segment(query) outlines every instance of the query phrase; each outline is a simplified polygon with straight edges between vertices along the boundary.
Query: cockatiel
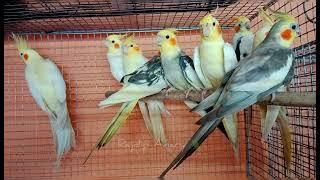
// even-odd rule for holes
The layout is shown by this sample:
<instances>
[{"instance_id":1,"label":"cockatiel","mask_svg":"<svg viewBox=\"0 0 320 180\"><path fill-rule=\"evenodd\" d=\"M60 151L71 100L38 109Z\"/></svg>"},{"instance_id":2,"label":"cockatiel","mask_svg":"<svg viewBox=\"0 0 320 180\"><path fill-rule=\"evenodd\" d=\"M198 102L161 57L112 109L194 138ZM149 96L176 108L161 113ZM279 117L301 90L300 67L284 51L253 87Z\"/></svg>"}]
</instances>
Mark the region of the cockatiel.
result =
<instances>
[{"instance_id":1,"label":"cockatiel","mask_svg":"<svg viewBox=\"0 0 320 180\"><path fill-rule=\"evenodd\" d=\"M253 50L263 41L269 32L271 28L274 24L274 20L271 15L270 17L267 13L267 11L264 11L262 7L259 11L259 16L262 20L262 27L257 30L254 36L253 46Z\"/></svg>"},{"instance_id":2,"label":"cockatiel","mask_svg":"<svg viewBox=\"0 0 320 180\"><path fill-rule=\"evenodd\" d=\"M122 77L125 75L123 68L123 59L122 40L127 36L125 35L109 35L106 39L105 44L108 48L107 59L109 63L111 72L113 76L116 80L120 82Z\"/></svg>"},{"instance_id":3,"label":"cockatiel","mask_svg":"<svg viewBox=\"0 0 320 180\"><path fill-rule=\"evenodd\" d=\"M294 58L293 53L290 47L293 43L299 31L299 26L296 20L292 17L287 15L274 25L266 38L251 55L241 60L236 68L232 72L227 74L227 75L221 83L222 87L222 91L216 91L212 94L219 93L217 96L212 95L206 98L205 103L209 103L210 105L214 105L214 109L198 121L202 125L195 133L183 149L168 167L163 172L159 177L163 177L172 167L176 168L196 150L221 121L224 116L241 110L257 102L259 99L271 94L277 90L280 86L289 84L294 74Z\"/></svg>"},{"instance_id":4,"label":"cockatiel","mask_svg":"<svg viewBox=\"0 0 320 180\"><path fill-rule=\"evenodd\" d=\"M235 51L238 62L239 61L244 58L250 55L252 51L253 42L254 36L252 32L250 30L250 20L246 17L244 16L234 17L235 21L235 30L236 32L233 37L233 47Z\"/></svg>"},{"instance_id":5,"label":"cockatiel","mask_svg":"<svg viewBox=\"0 0 320 180\"><path fill-rule=\"evenodd\" d=\"M138 101L139 106L145 122L147 128L149 132L158 144L159 143L165 146L167 143L161 117L161 112L163 112L163 114L168 114L168 112L165 107L163 103L163 102L155 100L149 100L145 102L147 103L147 107L146 108L144 101ZM123 65L125 74L129 74L132 73L140 67L147 62L147 60L143 55L141 50L134 40L134 36L132 35L125 40L123 48L124 50L124 60Z\"/></svg>"},{"instance_id":6,"label":"cockatiel","mask_svg":"<svg viewBox=\"0 0 320 180\"><path fill-rule=\"evenodd\" d=\"M225 75L225 74L229 72L236 67L237 63L236 55L231 44L224 42L222 35L221 28L218 21L209 14L204 17L200 20L201 40L200 46L194 49L194 63L196 72L199 78L207 89L210 88L217 89ZM238 157L238 146L237 123L237 116L235 112L233 115L229 115L223 119L223 126L226 131L228 139L231 141L236 157ZM208 109L205 110L208 111Z\"/></svg>"},{"instance_id":7,"label":"cockatiel","mask_svg":"<svg viewBox=\"0 0 320 180\"><path fill-rule=\"evenodd\" d=\"M61 73L56 65L49 59L44 58L34 50L28 47L26 41L22 37L12 34L19 52L20 57L25 64L25 78L28 84L29 90L32 96L40 108L48 114L50 124L53 135L54 142L57 159L56 164L58 168L60 164L60 160L64 154L68 152L75 143L75 136L74 131L72 127L67 107L66 96L66 87L65 82Z\"/></svg>"},{"instance_id":8,"label":"cockatiel","mask_svg":"<svg viewBox=\"0 0 320 180\"><path fill-rule=\"evenodd\" d=\"M284 151L283 149L284 154L285 164L287 169L290 169L291 157L292 157L291 152L292 154L291 143L291 135L289 127L289 120L286 114L286 109L280 106L272 105L259 104L260 111L261 117L261 126L262 138L267 139L270 132L277 118L278 122L282 138L281 138L283 145ZM269 32L274 23L274 19L270 16L261 8L259 12L259 16L261 17L263 25L260 29L258 29L255 35L254 41L254 45L253 50L263 41ZM273 14L272 15L276 17L280 18L287 15L285 13L277 12L270 10ZM286 88L283 86L276 90L280 92L285 92Z\"/></svg>"},{"instance_id":9,"label":"cockatiel","mask_svg":"<svg viewBox=\"0 0 320 180\"><path fill-rule=\"evenodd\" d=\"M83 164L87 161L94 149L99 149L107 144L112 138L121 126L126 120L135 106L141 98L155 94L159 93L163 89L164 89L168 86L164 78L163 70L161 65L160 56L154 56L151 60L147 62L142 66L133 72L124 76L121 81L125 84L121 89L104 100L97 105L101 108L109 107L109 106L121 103L123 104L117 113L106 128L105 132L103 134L93 148L90 153L87 157Z\"/></svg>"}]
</instances>

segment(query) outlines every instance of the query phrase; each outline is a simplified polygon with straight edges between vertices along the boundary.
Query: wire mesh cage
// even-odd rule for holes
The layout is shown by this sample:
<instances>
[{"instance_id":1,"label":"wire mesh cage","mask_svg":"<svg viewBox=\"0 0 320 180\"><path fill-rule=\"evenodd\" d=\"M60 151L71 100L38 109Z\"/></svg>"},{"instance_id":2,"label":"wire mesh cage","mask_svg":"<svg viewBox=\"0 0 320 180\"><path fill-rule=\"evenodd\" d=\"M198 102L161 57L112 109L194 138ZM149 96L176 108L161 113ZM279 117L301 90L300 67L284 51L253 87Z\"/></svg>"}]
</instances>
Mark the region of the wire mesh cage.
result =
<instances>
[{"instance_id":1,"label":"wire mesh cage","mask_svg":"<svg viewBox=\"0 0 320 180\"><path fill-rule=\"evenodd\" d=\"M193 50L200 42L198 23L204 15L212 12L222 26L223 37L226 42L231 42L234 33L232 17L241 15L249 17L253 33L262 25L258 13L259 8L268 6L272 9L288 12L298 19L301 31L294 45L294 50L296 61L295 76L290 85L290 92L316 92L316 74L315 34L316 8L316 0L302 1L242 1L231 0L225 1L202 1L198 0L186 1L175 0L131 1L124 0L116 1L92 0L88 1L74 0L69 1L51 0L47 1L27 0L4 1L4 29L6 34L4 42L5 136L5 156L4 171L6 179L33 179L82 178L90 176L108 177L112 179L131 178L139 179L158 176L181 149L198 127L193 123L200 117L190 112L181 101L166 100L165 104L172 115L164 120L169 146L164 148L154 142L148 133L142 120L142 116L137 107L131 114L129 119L107 146L94 153L85 166L81 164L119 107L113 106L106 109L97 109L96 104L103 99L106 91L116 91L122 86L112 77L106 57L107 49L104 44L105 37L114 33L133 33L145 56L150 59L158 50L154 33L163 28L173 27L178 29L178 41L185 52L192 57ZM168 176L175 179L200 179L223 179L246 178L263 179L292 177L316 179L315 163L316 155L316 107L287 107L291 130L291 137L293 144L293 159L289 175L285 170L281 138L278 126L273 127L267 143L261 140L259 112L255 104L251 111L238 113L239 159L234 157L232 147L220 131L215 131L193 155ZM69 112L76 135L76 147L63 157L59 170L54 169L55 153L48 117L35 103L30 94L24 76L24 65L21 61L10 34L12 32L22 34L27 40L29 45L40 54L53 60L62 72L67 88L67 99Z\"/></svg>"}]
</instances>

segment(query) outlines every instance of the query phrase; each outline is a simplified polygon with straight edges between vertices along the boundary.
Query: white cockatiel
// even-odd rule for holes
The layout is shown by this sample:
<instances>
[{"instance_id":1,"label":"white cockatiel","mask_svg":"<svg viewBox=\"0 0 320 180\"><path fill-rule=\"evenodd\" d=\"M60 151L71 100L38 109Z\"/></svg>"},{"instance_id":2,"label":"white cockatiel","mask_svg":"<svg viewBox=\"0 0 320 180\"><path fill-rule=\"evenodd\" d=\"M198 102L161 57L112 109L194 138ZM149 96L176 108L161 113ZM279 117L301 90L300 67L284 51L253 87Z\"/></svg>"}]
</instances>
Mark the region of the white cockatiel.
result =
<instances>
[{"instance_id":1,"label":"white cockatiel","mask_svg":"<svg viewBox=\"0 0 320 180\"><path fill-rule=\"evenodd\" d=\"M209 14L200 20L201 40L200 46L194 49L194 63L196 72L199 78L204 85L207 89L211 88L216 89L220 84L225 75L236 67L237 63L236 55L231 44L224 42L222 35L221 28L218 21ZM233 115L229 115L224 118L222 122L228 138L231 142L236 156L238 157L238 146L237 123L237 116L235 112ZM205 111L211 111L208 107Z\"/></svg>"},{"instance_id":2,"label":"white cockatiel","mask_svg":"<svg viewBox=\"0 0 320 180\"><path fill-rule=\"evenodd\" d=\"M246 17L244 16L234 17L235 21L235 29L236 33L234 34L232 44L236 54L237 58L238 61L250 55L252 51L253 42L254 36L252 32L250 30L250 20Z\"/></svg>"},{"instance_id":3,"label":"white cockatiel","mask_svg":"<svg viewBox=\"0 0 320 180\"><path fill-rule=\"evenodd\" d=\"M125 35L119 35L113 34L115 35L110 35L106 38L105 43L105 44L108 48L107 56L107 60L108 60L111 72L114 78L119 82L120 82L122 78L125 74L123 68L123 59L122 40L127 36Z\"/></svg>"},{"instance_id":4,"label":"white cockatiel","mask_svg":"<svg viewBox=\"0 0 320 180\"><path fill-rule=\"evenodd\" d=\"M25 64L25 78L28 84L29 90L32 96L40 108L48 114L49 119L51 126L55 147L57 159L56 163L57 167L60 165L60 160L64 154L68 152L75 143L75 136L74 131L72 127L67 107L66 96L66 87L65 82L61 73L56 65L49 59L44 58L34 50L28 47L26 41L22 37L12 34L19 52L20 57Z\"/></svg>"}]
</instances>

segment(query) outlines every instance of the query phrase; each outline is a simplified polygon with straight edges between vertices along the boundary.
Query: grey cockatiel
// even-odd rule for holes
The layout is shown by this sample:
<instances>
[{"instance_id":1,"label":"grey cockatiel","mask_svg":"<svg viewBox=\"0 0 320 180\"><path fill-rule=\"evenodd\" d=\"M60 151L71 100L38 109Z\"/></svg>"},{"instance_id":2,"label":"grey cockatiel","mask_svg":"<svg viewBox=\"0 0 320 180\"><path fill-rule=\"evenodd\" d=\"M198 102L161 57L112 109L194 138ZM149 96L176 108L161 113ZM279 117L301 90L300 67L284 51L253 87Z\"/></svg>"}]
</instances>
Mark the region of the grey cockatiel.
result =
<instances>
[{"instance_id":1,"label":"grey cockatiel","mask_svg":"<svg viewBox=\"0 0 320 180\"><path fill-rule=\"evenodd\" d=\"M99 149L109 143L112 138L118 130L125 122L137 103L138 103L139 99L155 94L159 93L163 89L164 89L168 86L164 78L163 70L161 64L159 56L154 56L151 60L147 62L142 66L132 73L125 75L120 82L124 82L124 86L118 91L99 103L98 106L102 108L108 107L115 104L123 103L121 107L117 113L106 128L103 134L99 139L83 163L85 163L90 156L94 149Z\"/></svg>"},{"instance_id":2,"label":"grey cockatiel","mask_svg":"<svg viewBox=\"0 0 320 180\"><path fill-rule=\"evenodd\" d=\"M236 33L234 34L232 44L236 54L237 58L238 61L250 55L252 51L253 42L254 36L252 32L250 30L250 20L246 17L244 16L234 17L235 21L235 29Z\"/></svg>"},{"instance_id":3,"label":"grey cockatiel","mask_svg":"<svg viewBox=\"0 0 320 180\"><path fill-rule=\"evenodd\" d=\"M280 86L288 84L293 77L294 69L294 59L292 51L290 47L297 36L299 27L297 21L292 17L288 15L275 24L266 38L251 55L241 60L236 68L230 73L228 73L222 82L220 88L202 102L199 105L203 107L203 103L210 104L205 106L210 106L214 105L214 109L199 120L200 127L184 147L183 149L168 167L160 176L164 176L172 167L177 167L197 149L208 136L213 132L224 116L241 110L257 102L259 99L271 94L277 90Z\"/></svg>"},{"instance_id":4,"label":"grey cockatiel","mask_svg":"<svg viewBox=\"0 0 320 180\"><path fill-rule=\"evenodd\" d=\"M45 59L34 50L28 47L26 41L21 37L12 34L15 41L21 58L25 64L25 78L28 84L29 90L32 96L40 108L48 114L49 119L51 126L55 147L56 154L57 158L57 166L59 166L61 157L71 149L71 147L75 145L75 136L74 131L72 127L67 107L66 96L66 87L65 82L61 73L56 65L49 59Z\"/></svg>"}]
</instances>

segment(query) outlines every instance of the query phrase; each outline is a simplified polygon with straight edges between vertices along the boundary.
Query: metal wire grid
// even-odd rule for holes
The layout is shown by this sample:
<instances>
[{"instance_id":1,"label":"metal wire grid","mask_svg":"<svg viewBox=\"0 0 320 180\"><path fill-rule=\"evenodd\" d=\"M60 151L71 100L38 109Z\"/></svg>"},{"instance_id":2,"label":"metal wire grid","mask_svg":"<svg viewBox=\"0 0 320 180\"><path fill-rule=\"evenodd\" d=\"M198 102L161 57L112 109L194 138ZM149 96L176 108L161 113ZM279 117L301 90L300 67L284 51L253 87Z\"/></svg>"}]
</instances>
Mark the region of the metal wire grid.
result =
<instances>
[{"instance_id":1,"label":"metal wire grid","mask_svg":"<svg viewBox=\"0 0 320 180\"><path fill-rule=\"evenodd\" d=\"M108 1L97 0L83 1L71 1L51 0L47 1L29 0L20 0L12 1L6 0L4 3L4 30L8 33L12 32L29 33L72 33L105 32L115 31L116 32L127 30L138 30L143 31L156 30L171 27L182 29L196 29L200 19L209 12L215 10L218 4L218 8L215 12L215 16L220 22L223 28L230 28L233 24L232 17L242 15L253 18L257 16L257 12L259 8L267 4L270 6L276 0L266 1L229 0L225 1L218 0L210 1L194 0L190 1L172 0L161 0L144 1L140 0L136 1L122 0L118 1L114 0Z\"/></svg>"},{"instance_id":2,"label":"metal wire grid","mask_svg":"<svg viewBox=\"0 0 320 180\"><path fill-rule=\"evenodd\" d=\"M52 169L55 158L51 132L46 114L35 104L29 93L24 79L23 64L10 36L5 42L5 129L5 178L10 179L49 179L94 176L112 177L116 179L123 177L138 178L156 176L161 172L181 149L184 144L191 136L197 127L194 123L200 116L190 112L182 102L170 101L164 102L173 115L164 121L170 147L166 150L155 144L147 132L139 110L136 108L125 125L121 129L108 146L94 153L85 166L81 164L106 125L120 106L111 107L101 111L95 106L104 96L105 90L117 90L121 86L112 78L106 59L106 48L102 42L108 34L89 34L39 35L25 35L30 46L46 57L50 57L62 71L67 87L67 98L69 111L76 134L77 147L63 158L61 169L56 172ZM243 113L239 113L240 158L238 162L233 155L233 151L231 146L219 131L213 133L197 152L178 169L169 174L172 178L209 177L215 176L232 177L245 177L245 142ZM178 32L178 41L187 54L191 55L195 46L199 44L200 37L197 31L187 31ZM134 33L146 57L151 58L157 51L156 43L152 33L146 32ZM230 41L232 34L225 31L225 40Z\"/></svg>"},{"instance_id":3,"label":"metal wire grid","mask_svg":"<svg viewBox=\"0 0 320 180\"><path fill-rule=\"evenodd\" d=\"M246 128L250 128L250 133L247 140L250 144L249 149L248 163L249 175L258 179L281 178L290 176L304 178L310 178L315 179L316 175L316 170L315 166L316 162L316 108L292 107L287 107L292 137L293 147L293 159L291 165L291 175L287 174L284 167L283 152L283 146L281 141L281 137L278 125L273 128L270 134L267 142L262 142L261 139L260 113L258 107L254 105L252 115L252 120L246 123ZM316 56L315 52L316 48L315 39L316 26L306 18L305 13L315 21L316 17L315 12L315 0L306 3L306 13L303 9L303 2L299 1L290 3L280 2L275 3L272 9L285 11L295 15L299 21L301 33L294 46L295 57L296 61L295 76L290 85L290 91L307 92L316 92ZM254 19L253 28L256 29L262 25L259 19Z\"/></svg>"}]
</instances>

